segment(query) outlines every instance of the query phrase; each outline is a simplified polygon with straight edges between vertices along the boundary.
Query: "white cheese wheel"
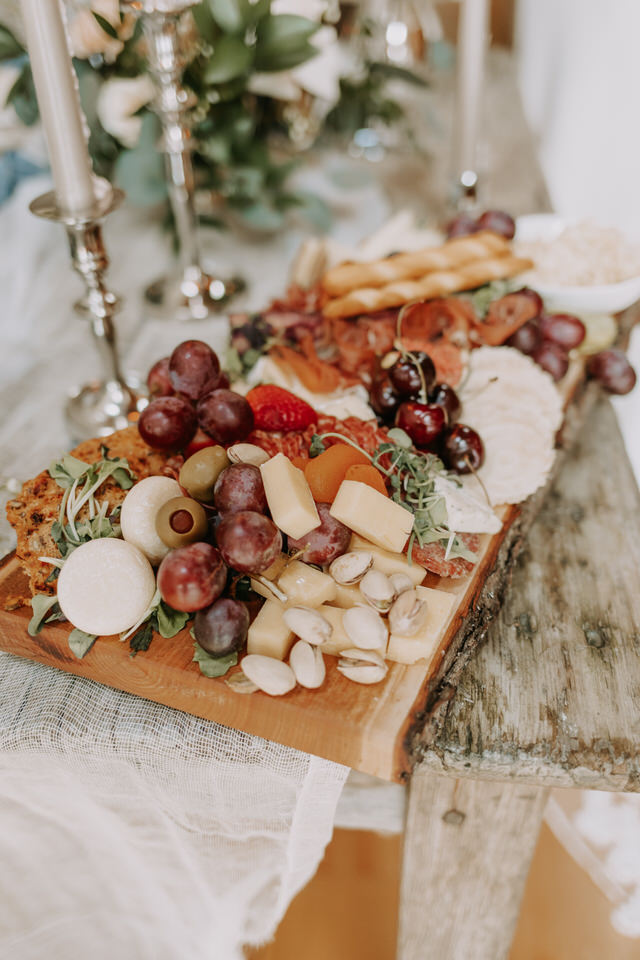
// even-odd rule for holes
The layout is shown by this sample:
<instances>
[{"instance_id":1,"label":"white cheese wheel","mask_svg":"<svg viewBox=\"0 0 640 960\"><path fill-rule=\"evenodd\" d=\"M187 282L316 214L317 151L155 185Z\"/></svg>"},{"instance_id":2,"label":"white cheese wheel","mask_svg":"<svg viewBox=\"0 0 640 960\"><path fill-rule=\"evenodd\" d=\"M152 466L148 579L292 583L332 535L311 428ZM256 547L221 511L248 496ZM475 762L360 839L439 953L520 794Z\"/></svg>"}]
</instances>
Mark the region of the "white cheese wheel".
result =
<instances>
[{"instance_id":1,"label":"white cheese wheel","mask_svg":"<svg viewBox=\"0 0 640 960\"><path fill-rule=\"evenodd\" d=\"M128 492L123 503L120 520L123 538L141 550L152 564L158 564L169 551L169 547L161 540L156 531L155 520L160 507L169 500L182 495L179 483L174 479L162 476L152 476L138 482Z\"/></svg>"},{"instance_id":2,"label":"white cheese wheel","mask_svg":"<svg viewBox=\"0 0 640 960\"><path fill-rule=\"evenodd\" d=\"M141 551L131 544L115 538L106 538L86 542L74 550L65 562L58 579L57 594L61 610L73 626L87 633L102 636L120 633L129 629L139 620L148 608L156 590L155 576L152 567Z\"/></svg>"}]
</instances>

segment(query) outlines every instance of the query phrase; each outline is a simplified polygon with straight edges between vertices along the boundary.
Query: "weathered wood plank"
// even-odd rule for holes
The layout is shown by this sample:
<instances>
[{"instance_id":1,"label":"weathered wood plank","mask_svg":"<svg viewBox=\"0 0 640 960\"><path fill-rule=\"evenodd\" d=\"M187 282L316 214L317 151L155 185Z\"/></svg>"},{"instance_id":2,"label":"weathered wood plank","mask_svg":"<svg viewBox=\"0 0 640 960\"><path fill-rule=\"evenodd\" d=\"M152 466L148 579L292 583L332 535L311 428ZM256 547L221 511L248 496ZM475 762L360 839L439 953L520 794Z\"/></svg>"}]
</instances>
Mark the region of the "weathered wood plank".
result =
<instances>
[{"instance_id":1,"label":"weathered wood plank","mask_svg":"<svg viewBox=\"0 0 640 960\"><path fill-rule=\"evenodd\" d=\"M404 849L400 907L398 960L504 960L508 955L527 875L539 832L547 791L522 784L457 780L420 769L414 773L409 789L409 807Z\"/></svg>"},{"instance_id":2,"label":"weathered wood plank","mask_svg":"<svg viewBox=\"0 0 640 960\"><path fill-rule=\"evenodd\" d=\"M424 730L413 744L424 768L454 775L619 790L640 790L640 561L640 497L610 403L602 402L596 407L529 534L527 543L513 574L513 582L495 622L488 627L488 641L461 673L453 664ZM447 702L447 691L457 685L456 697Z\"/></svg>"}]
</instances>

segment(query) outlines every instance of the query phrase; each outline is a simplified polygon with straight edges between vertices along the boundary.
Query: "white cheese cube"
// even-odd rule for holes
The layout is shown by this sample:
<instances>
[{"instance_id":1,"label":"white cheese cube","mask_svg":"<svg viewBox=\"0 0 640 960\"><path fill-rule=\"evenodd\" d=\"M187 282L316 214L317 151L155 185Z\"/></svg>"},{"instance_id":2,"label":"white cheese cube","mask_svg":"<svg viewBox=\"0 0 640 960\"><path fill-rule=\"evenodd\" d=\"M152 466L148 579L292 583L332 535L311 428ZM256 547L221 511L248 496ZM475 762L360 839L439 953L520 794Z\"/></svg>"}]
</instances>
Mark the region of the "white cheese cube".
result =
<instances>
[{"instance_id":1,"label":"white cheese cube","mask_svg":"<svg viewBox=\"0 0 640 960\"><path fill-rule=\"evenodd\" d=\"M395 573L403 573L409 576L415 586L424 580L426 573L425 569L416 563L409 564L406 554L385 550L369 542L356 534L354 534L350 543L349 550L365 550L373 554L373 567L389 576Z\"/></svg>"},{"instance_id":2,"label":"white cheese cube","mask_svg":"<svg viewBox=\"0 0 640 960\"><path fill-rule=\"evenodd\" d=\"M402 551L410 535L413 525L413 514L378 491L359 481L343 480L330 511L331 515L342 522L352 530L384 549L396 552Z\"/></svg>"},{"instance_id":3,"label":"white cheese cube","mask_svg":"<svg viewBox=\"0 0 640 960\"><path fill-rule=\"evenodd\" d=\"M267 501L274 522L284 533L295 539L301 538L320 525L320 519L308 484L302 471L295 467L284 454L279 453L260 466Z\"/></svg>"},{"instance_id":4,"label":"white cheese cube","mask_svg":"<svg viewBox=\"0 0 640 960\"><path fill-rule=\"evenodd\" d=\"M276 600L271 600L266 601L248 630L247 647L247 654L260 654L280 660L284 660L287 655L292 644L293 634L284 621L283 616L284 606Z\"/></svg>"},{"instance_id":5,"label":"white cheese cube","mask_svg":"<svg viewBox=\"0 0 640 960\"><path fill-rule=\"evenodd\" d=\"M273 573L278 573L278 564L281 570L284 564L280 565L278 561L267 570L264 575L269 579L273 580L279 589L287 595L288 600L285 606L290 606L300 604L313 607L335 600L337 592L337 585L332 577L301 561L295 560L288 563L283 571L274 577ZM268 599L274 599L271 591L256 579L251 578L251 586L254 591ZM287 558L283 556L285 563Z\"/></svg>"},{"instance_id":6,"label":"white cheese cube","mask_svg":"<svg viewBox=\"0 0 640 960\"><path fill-rule=\"evenodd\" d=\"M336 594L335 598L332 602L335 606L346 609L363 603L363 597L358 584L343 585L344 584L336 584Z\"/></svg>"},{"instance_id":7,"label":"white cheese cube","mask_svg":"<svg viewBox=\"0 0 640 960\"><path fill-rule=\"evenodd\" d=\"M427 603L427 618L424 626L419 633L411 637L405 637L395 634L391 634L386 655L387 659L401 663L410 664L422 659L430 660L436 651L450 622L453 611L458 599L455 595L444 591L425 587L417 586L416 590L420 598Z\"/></svg>"}]
</instances>

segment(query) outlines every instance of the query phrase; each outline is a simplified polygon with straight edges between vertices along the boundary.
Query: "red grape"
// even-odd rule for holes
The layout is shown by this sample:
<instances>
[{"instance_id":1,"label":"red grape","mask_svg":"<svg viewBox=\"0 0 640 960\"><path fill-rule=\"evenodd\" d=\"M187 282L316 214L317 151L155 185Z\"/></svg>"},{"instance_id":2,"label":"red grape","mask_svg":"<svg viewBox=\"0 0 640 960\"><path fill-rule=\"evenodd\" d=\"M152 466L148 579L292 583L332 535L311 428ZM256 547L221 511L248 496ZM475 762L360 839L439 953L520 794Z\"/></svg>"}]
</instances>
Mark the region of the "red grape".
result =
<instances>
[{"instance_id":1,"label":"red grape","mask_svg":"<svg viewBox=\"0 0 640 960\"><path fill-rule=\"evenodd\" d=\"M406 400L399 408L396 416L395 425L405 431L417 447L424 447L430 445L441 435L446 425L447 418L443 407L433 404L424 404Z\"/></svg>"},{"instance_id":2,"label":"red grape","mask_svg":"<svg viewBox=\"0 0 640 960\"><path fill-rule=\"evenodd\" d=\"M161 396L171 396L175 392L169 376L169 357L164 357L156 362L151 368L147 377L147 385L150 397L153 398Z\"/></svg>"},{"instance_id":3,"label":"red grape","mask_svg":"<svg viewBox=\"0 0 640 960\"><path fill-rule=\"evenodd\" d=\"M245 463L233 463L220 473L216 481L214 489L214 503L219 512L223 514L245 511L254 511L258 513L265 513L267 509L267 502L261 473L258 467Z\"/></svg>"},{"instance_id":4,"label":"red grape","mask_svg":"<svg viewBox=\"0 0 640 960\"><path fill-rule=\"evenodd\" d=\"M627 394L634 388L636 381L636 374L623 351L618 349L611 349L602 351L591 358L588 365L589 374L597 380L604 389L611 393L621 395Z\"/></svg>"},{"instance_id":5,"label":"red grape","mask_svg":"<svg viewBox=\"0 0 640 960\"><path fill-rule=\"evenodd\" d=\"M466 474L478 469L484 461L484 446L478 433L470 427L459 423L448 430L445 435L443 446L443 458L446 466L457 473Z\"/></svg>"},{"instance_id":6,"label":"red grape","mask_svg":"<svg viewBox=\"0 0 640 960\"><path fill-rule=\"evenodd\" d=\"M231 381L229 376L227 372L221 370L219 377L218 383L216 389L222 388L226 389L230 388Z\"/></svg>"},{"instance_id":7,"label":"red grape","mask_svg":"<svg viewBox=\"0 0 640 960\"><path fill-rule=\"evenodd\" d=\"M464 213L458 215L447 224L445 228L446 235L448 239L469 235L477 232L477 226L476 219L469 214Z\"/></svg>"},{"instance_id":8,"label":"red grape","mask_svg":"<svg viewBox=\"0 0 640 960\"><path fill-rule=\"evenodd\" d=\"M555 381L561 380L567 372L569 364L569 358L566 350L557 344L548 340L543 340L531 355L532 359L543 369L550 374Z\"/></svg>"},{"instance_id":9,"label":"red grape","mask_svg":"<svg viewBox=\"0 0 640 960\"><path fill-rule=\"evenodd\" d=\"M138 427L141 438L152 448L166 451L179 449L187 445L194 435L197 425L197 420L195 412L189 402L179 397L166 396L152 400L142 412L138 421Z\"/></svg>"},{"instance_id":10,"label":"red grape","mask_svg":"<svg viewBox=\"0 0 640 960\"><path fill-rule=\"evenodd\" d=\"M400 401L392 386L391 382L387 373L382 373L373 381L370 392L370 397L371 405L378 416L385 420L389 421L393 419Z\"/></svg>"},{"instance_id":11,"label":"red grape","mask_svg":"<svg viewBox=\"0 0 640 960\"><path fill-rule=\"evenodd\" d=\"M513 347L526 355L531 355L541 343L542 337L539 326L537 321L529 320L516 330L506 341L506 345Z\"/></svg>"},{"instance_id":12,"label":"red grape","mask_svg":"<svg viewBox=\"0 0 640 960\"><path fill-rule=\"evenodd\" d=\"M185 395L195 402L198 398L205 394L217 388L220 377L220 364L217 356L211 348L205 342L198 340L187 340L178 345L171 355L169 362L169 373L174 390Z\"/></svg>"},{"instance_id":13,"label":"red grape","mask_svg":"<svg viewBox=\"0 0 640 960\"><path fill-rule=\"evenodd\" d=\"M537 318L543 306L543 302L538 294L528 289L523 290L505 295L493 301L490 305L487 313L486 322L492 324L522 325L526 322Z\"/></svg>"},{"instance_id":14,"label":"red grape","mask_svg":"<svg viewBox=\"0 0 640 960\"><path fill-rule=\"evenodd\" d=\"M330 514L331 504L325 503L316 504L321 524L304 537L298 539L288 538L288 545L290 553L304 550L300 559L308 563L322 565L328 564L348 550L351 538L351 531L342 523L336 519Z\"/></svg>"},{"instance_id":15,"label":"red grape","mask_svg":"<svg viewBox=\"0 0 640 960\"><path fill-rule=\"evenodd\" d=\"M515 234L515 222L509 214L503 211L495 210L490 210L483 213L476 222L476 230L488 230L501 235L508 239L512 239Z\"/></svg>"},{"instance_id":16,"label":"red grape","mask_svg":"<svg viewBox=\"0 0 640 960\"><path fill-rule=\"evenodd\" d=\"M203 649L214 656L226 656L243 648L246 640L250 617L247 607L238 600L223 597L215 601L209 608L197 612L194 621L194 631L195 639Z\"/></svg>"},{"instance_id":17,"label":"red grape","mask_svg":"<svg viewBox=\"0 0 640 960\"><path fill-rule=\"evenodd\" d=\"M461 408L461 404L458 396L455 390L445 382L436 386L433 391L429 394L429 403L442 407L447 415L448 423L453 423L459 415Z\"/></svg>"},{"instance_id":18,"label":"red grape","mask_svg":"<svg viewBox=\"0 0 640 960\"><path fill-rule=\"evenodd\" d=\"M188 612L193 612L209 606L220 596L226 584L227 571L219 550L206 542L198 542L173 550L161 561L157 576L157 584L163 600L173 609Z\"/></svg>"},{"instance_id":19,"label":"red grape","mask_svg":"<svg viewBox=\"0 0 640 960\"><path fill-rule=\"evenodd\" d=\"M543 338L554 343L568 351L577 347L582 343L586 335L586 328L584 324L578 317L567 314L542 315L540 322L540 329Z\"/></svg>"},{"instance_id":20,"label":"red grape","mask_svg":"<svg viewBox=\"0 0 640 960\"><path fill-rule=\"evenodd\" d=\"M430 356L422 351L417 351L401 356L387 372L392 386L399 397L407 398L419 396L423 388L423 378L424 380L424 387L427 393L432 389L436 381L435 367Z\"/></svg>"},{"instance_id":21,"label":"red grape","mask_svg":"<svg viewBox=\"0 0 640 960\"><path fill-rule=\"evenodd\" d=\"M282 535L272 520L262 514L252 511L241 511L223 516L216 529L216 538L221 554L228 565L241 573L260 573L265 570L279 557L282 549Z\"/></svg>"},{"instance_id":22,"label":"red grape","mask_svg":"<svg viewBox=\"0 0 640 960\"><path fill-rule=\"evenodd\" d=\"M254 423L253 411L246 398L235 392L225 389L217 389L203 396L197 404L198 421L201 428L218 443L223 445L239 442L245 439L253 429Z\"/></svg>"}]
</instances>

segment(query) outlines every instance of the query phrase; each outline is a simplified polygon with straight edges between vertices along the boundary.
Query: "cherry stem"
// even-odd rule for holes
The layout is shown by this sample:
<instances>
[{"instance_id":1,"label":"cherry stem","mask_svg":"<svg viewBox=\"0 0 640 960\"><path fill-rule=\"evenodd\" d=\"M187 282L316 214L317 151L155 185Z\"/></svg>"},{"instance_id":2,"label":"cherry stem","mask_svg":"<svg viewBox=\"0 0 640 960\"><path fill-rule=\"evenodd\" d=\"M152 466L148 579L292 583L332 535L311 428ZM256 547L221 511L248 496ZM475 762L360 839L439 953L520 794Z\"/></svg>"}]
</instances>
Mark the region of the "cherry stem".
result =
<instances>
[{"instance_id":1,"label":"cherry stem","mask_svg":"<svg viewBox=\"0 0 640 960\"><path fill-rule=\"evenodd\" d=\"M404 347L402 340L402 324L405 313L408 309L424 301L419 300L414 300L404 305L398 312L396 332L397 346L402 357L410 361L415 366L419 376L421 385L420 389L419 400L422 404L427 404L428 400L425 377L420 363L416 355Z\"/></svg>"},{"instance_id":2,"label":"cherry stem","mask_svg":"<svg viewBox=\"0 0 640 960\"><path fill-rule=\"evenodd\" d=\"M491 507L490 499L488 493L484 484L474 467L467 453L464 458L467 465L470 471L476 480L479 484L485 497L488 506Z\"/></svg>"}]
</instances>

